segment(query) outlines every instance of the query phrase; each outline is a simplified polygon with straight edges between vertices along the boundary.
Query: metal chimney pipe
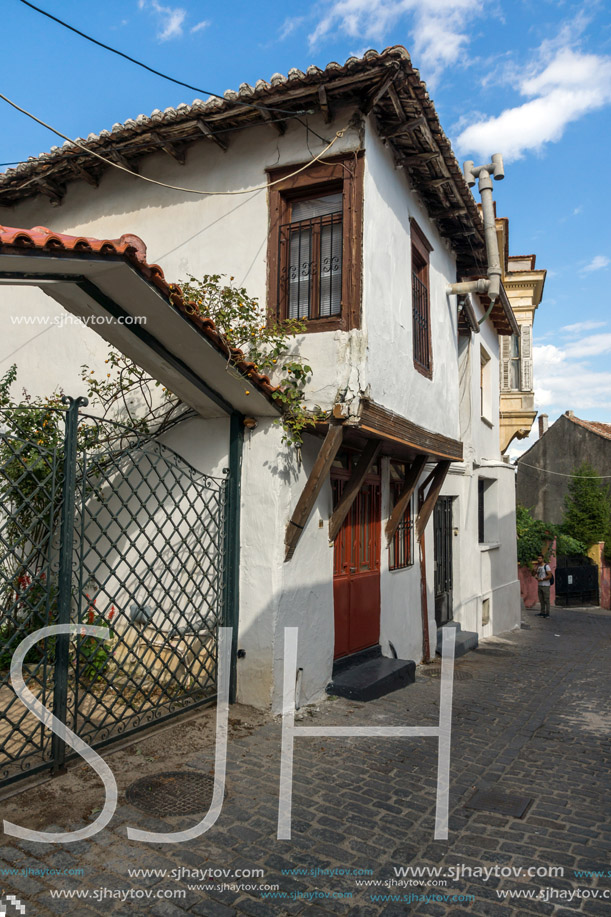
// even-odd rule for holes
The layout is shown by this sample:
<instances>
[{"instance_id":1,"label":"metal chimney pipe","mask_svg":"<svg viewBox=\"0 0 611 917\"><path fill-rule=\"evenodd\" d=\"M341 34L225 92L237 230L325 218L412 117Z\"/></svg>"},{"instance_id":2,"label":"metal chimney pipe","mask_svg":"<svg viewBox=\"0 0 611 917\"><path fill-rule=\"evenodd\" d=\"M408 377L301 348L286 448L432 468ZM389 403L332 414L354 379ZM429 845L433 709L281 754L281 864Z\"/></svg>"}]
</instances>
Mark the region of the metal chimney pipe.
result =
<instances>
[{"instance_id":1,"label":"metal chimney pipe","mask_svg":"<svg viewBox=\"0 0 611 917\"><path fill-rule=\"evenodd\" d=\"M491 158L491 163L475 168L473 161L464 161L463 170L466 183L471 187L475 186L476 179L479 179L478 187L482 202L482 213L484 225L484 233L488 265L488 279L451 284L447 288L448 294L485 293L490 299L491 305L485 317L488 315L500 294L501 279L502 273L496 231L491 175L497 180L504 180L504 168L501 154L494 154Z\"/></svg>"}]
</instances>

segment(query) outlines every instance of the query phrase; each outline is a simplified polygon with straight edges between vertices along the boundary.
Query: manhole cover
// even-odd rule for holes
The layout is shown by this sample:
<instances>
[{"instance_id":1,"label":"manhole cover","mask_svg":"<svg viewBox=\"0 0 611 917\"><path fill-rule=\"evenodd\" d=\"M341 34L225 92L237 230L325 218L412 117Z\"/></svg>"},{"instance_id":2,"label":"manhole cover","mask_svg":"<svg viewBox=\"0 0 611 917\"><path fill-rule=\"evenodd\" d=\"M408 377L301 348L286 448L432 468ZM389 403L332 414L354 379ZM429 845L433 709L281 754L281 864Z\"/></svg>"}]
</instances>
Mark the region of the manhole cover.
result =
<instances>
[{"instance_id":1,"label":"manhole cover","mask_svg":"<svg viewBox=\"0 0 611 917\"><path fill-rule=\"evenodd\" d=\"M129 803L146 813L161 817L187 815L206 811L210 806L212 800L214 781L212 776L196 772L168 772L141 778L130 785L126 791L126 798Z\"/></svg>"},{"instance_id":2,"label":"manhole cover","mask_svg":"<svg viewBox=\"0 0 611 917\"><path fill-rule=\"evenodd\" d=\"M485 791L479 790L465 803L465 807L510 816L517 818L522 818L530 807L534 800L529 797L519 796L505 793L501 791L495 790Z\"/></svg>"},{"instance_id":3,"label":"manhole cover","mask_svg":"<svg viewBox=\"0 0 611 917\"><path fill-rule=\"evenodd\" d=\"M419 674L432 678L441 678L441 666L427 666L422 668ZM472 673L455 668L453 678L456 681L462 681L471 680L473 677Z\"/></svg>"}]
</instances>

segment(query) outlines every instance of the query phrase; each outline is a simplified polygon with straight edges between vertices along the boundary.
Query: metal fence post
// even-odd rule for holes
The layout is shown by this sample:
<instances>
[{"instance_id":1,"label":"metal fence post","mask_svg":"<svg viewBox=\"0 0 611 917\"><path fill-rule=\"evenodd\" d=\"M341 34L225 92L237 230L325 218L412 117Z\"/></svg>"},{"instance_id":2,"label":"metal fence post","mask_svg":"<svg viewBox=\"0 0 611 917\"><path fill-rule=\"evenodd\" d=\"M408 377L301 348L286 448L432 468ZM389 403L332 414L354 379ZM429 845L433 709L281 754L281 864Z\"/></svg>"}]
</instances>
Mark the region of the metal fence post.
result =
<instances>
[{"instance_id":1,"label":"metal fence post","mask_svg":"<svg viewBox=\"0 0 611 917\"><path fill-rule=\"evenodd\" d=\"M58 624L70 624L72 597L72 576L75 506L78 417L79 407L88 405L88 400L83 397L72 398L64 395L62 402L68 404L65 420L61 521L58 585ZM69 650L70 638L69 634L61 634L56 637L53 713L62 723L66 724L67 714L69 660ZM52 743L53 774L58 774L64 770L66 751L65 742L54 733Z\"/></svg>"},{"instance_id":2,"label":"metal fence post","mask_svg":"<svg viewBox=\"0 0 611 917\"><path fill-rule=\"evenodd\" d=\"M224 545L225 555L224 574L225 578L224 591L223 625L233 629L232 634L231 669L229 703L235 703L237 692L237 654L239 607L240 537L241 503L241 480L244 431L242 415L234 411L230 416L229 470L226 495Z\"/></svg>"}]
</instances>

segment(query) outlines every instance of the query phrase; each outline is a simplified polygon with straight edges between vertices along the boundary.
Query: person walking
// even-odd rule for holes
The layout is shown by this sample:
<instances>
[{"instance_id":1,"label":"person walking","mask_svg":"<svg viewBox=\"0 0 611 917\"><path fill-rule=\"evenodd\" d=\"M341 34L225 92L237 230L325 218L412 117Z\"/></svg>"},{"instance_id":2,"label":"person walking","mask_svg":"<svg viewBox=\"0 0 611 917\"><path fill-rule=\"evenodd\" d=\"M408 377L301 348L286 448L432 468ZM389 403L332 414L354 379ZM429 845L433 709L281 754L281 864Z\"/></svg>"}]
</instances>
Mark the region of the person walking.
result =
<instances>
[{"instance_id":1,"label":"person walking","mask_svg":"<svg viewBox=\"0 0 611 917\"><path fill-rule=\"evenodd\" d=\"M550 617L550 591L552 576L551 566L545 562L543 556L539 555L537 562L537 567L534 573L538 582L538 598L541 609L537 616Z\"/></svg>"}]
</instances>

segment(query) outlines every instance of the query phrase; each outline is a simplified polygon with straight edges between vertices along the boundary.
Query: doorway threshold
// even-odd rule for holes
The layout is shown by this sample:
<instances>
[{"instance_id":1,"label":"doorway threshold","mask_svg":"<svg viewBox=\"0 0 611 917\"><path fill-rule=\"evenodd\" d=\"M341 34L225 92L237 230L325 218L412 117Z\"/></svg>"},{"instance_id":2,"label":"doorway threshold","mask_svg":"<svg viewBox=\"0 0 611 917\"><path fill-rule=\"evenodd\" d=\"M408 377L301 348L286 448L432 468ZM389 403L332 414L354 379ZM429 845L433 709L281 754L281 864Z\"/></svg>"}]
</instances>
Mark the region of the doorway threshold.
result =
<instances>
[{"instance_id":1,"label":"doorway threshold","mask_svg":"<svg viewBox=\"0 0 611 917\"><path fill-rule=\"evenodd\" d=\"M326 694L364 702L376 699L414 683L415 679L415 661L383 657L381 647L377 645L359 652L336 660L333 670L333 677L326 689Z\"/></svg>"}]
</instances>

